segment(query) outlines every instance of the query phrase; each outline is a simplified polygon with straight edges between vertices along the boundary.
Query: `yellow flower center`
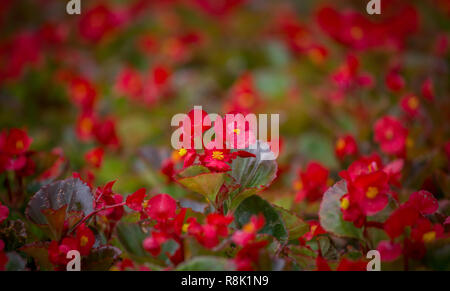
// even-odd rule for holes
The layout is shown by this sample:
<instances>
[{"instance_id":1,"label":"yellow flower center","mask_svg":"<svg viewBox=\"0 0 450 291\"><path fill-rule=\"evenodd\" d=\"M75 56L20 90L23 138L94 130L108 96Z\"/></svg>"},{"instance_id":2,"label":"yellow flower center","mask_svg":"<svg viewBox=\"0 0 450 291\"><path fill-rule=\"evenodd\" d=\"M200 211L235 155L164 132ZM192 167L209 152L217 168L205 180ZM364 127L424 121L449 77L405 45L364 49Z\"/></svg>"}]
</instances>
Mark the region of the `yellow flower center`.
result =
<instances>
[{"instance_id":1,"label":"yellow flower center","mask_svg":"<svg viewBox=\"0 0 450 291\"><path fill-rule=\"evenodd\" d=\"M24 144L22 140L18 140L16 143L16 149L22 150L24 148Z\"/></svg>"},{"instance_id":2,"label":"yellow flower center","mask_svg":"<svg viewBox=\"0 0 450 291\"><path fill-rule=\"evenodd\" d=\"M240 134L240 129L237 129L237 128L232 131L238 135Z\"/></svg>"},{"instance_id":3,"label":"yellow flower center","mask_svg":"<svg viewBox=\"0 0 450 291\"><path fill-rule=\"evenodd\" d=\"M80 126L82 131L86 133L92 132L91 131L93 127L93 124L91 120L89 118L85 118L81 121L81 125Z\"/></svg>"},{"instance_id":4,"label":"yellow flower center","mask_svg":"<svg viewBox=\"0 0 450 291\"><path fill-rule=\"evenodd\" d=\"M340 138L339 138L336 143L336 147L338 150L342 150L345 146L346 144L344 139Z\"/></svg>"},{"instance_id":5,"label":"yellow flower center","mask_svg":"<svg viewBox=\"0 0 450 291\"><path fill-rule=\"evenodd\" d=\"M391 140L394 136L393 130L392 129L388 129L385 133L385 135L386 139Z\"/></svg>"},{"instance_id":6,"label":"yellow flower center","mask_svg":"<svg viewBox=\"0 0 450 291\"><path fill-rule=\"evenodd\" d=\"M422 240L426 243L428 243L434 241L436 237L436 233L435 231L431 231L429 232L428 232L424 234L423 233Z\"/></svg>"},{"instance_id":7,"label":"yellow flower center","mask_svg":"<svg viewBox=\"0 0 450 291\"><path fill-rule=\"evenodd\" d=\"M87 236L82 236L80 240L80 246L82 247L86 246L86 245L89 241L89 240Z\"/></svg>"},{"instance_id":8,"label":"yellow flower center","mask_svg":"<svg viewBox=\"0 0 450 291\"><path fill-rule=\"evenodd\" d=\"M314 233L318 226L316 225L312 225L310 229L310 232L313 233Z\"/></svg>"},{"instance_id":9,"label":"yellow flower center","mask_svg":"<svg viewBox=\"0 0 450 291\"><path fill-rule=\"evenodd\" d=\"M190 225L186 223L184 224L183 224L182 228L182 232L186 233L188 230L189 226Z\"/></svg>"},{"instance_id":10,"label":"yellow flower center","mask_svg":"<svg viewBox=\"0 0 450 291\"><path fill-rule=\"evenodd\" d=\"M416 96L412 96L414 97L409 98L408 103L409 108L413 110L417 109L419 105L419 101L417 97Z\"/></svg>"},{"instance_id":11,"label":"yellow flower center","mask_svg":"<svg viewBox=\"0 0 450 291\"><path fill-rule=\"evenodd\" d=\"M309 49L308 55L309 57L314 63L319 64L323 62L325 58L321 51L318 49L311 49L310 51Z\"/></svg>"},{"instance_id":12,"label":"yellow flower center","mask_svg":"<svg viewBox=\"0 0 450 291\"><path fill-rule=\"evenodd\" d=\"M369 187L366 193L366 197L370 199L374 199L378 194L379 193L378 188L374 187Z\"/></svg>"},{"instance_id":13,"label":"yellow flower center","mask_svg":"<svg viewBox=\"0 0 450 291\"><path fill-rule=\"evenodd\" d=\"M412 139L408 137L406 140L406 145L408 148L412 148L414 146L414 142L413 139Z\"/></svg>"},{"instance_id":14,"label":"yellow flower center","mask_svg":"<svg viewBox=\"0 0 450 291\"><path fill-rule=\"evenodd\" d=\"M248 233L252 233L255 232L255 227L253 223L247 223L247 224L243 226L243 231Z\"/></svg>"},{"instance_id":15,"label":"yellow flower center","mask_svg":"<svg viewBox=\"0 0 450 291\"><path fill-rule=\"evenodd\" d=\"M299 181L295 181L293 187L294 185L294 190L299 191L303 189L303 184L301 180L297 180Z\"/></svg>"},{"instance_id":16,"label":"yellow flower center","mask_svg":"<svg viewBox=\"0 0 450 291\"><path fill-rule=\"evenodd\" d=\"M212 158L218 160L223 160L224 158L223 152L221 151L213 151Z\"/></svg>"},{"instance_id":17,"label":"yellow flower center","mask_svg":"<svg viewBox=\"0 0 450 291\"><path fill-rule=\"evenodd\" d=\"M358 40L362 39L363 35L363 31L360 27L354 26L353 28L352 26L350 33L353 38L357 40Z\"/></svg>"},{"instance_id":18,"label":"yellow flower center","mask_svg":"<svg viewBox=\"0 0 450 291\"><path fill-rule=\"evenodd\" d=\"M343 210L347 210L350 204L349 199L346 197L342 199L341 202L340 206Z\"/></svg>"},{"instance_id":19,"label":"yellow flower center","mask_svg":"<svg viewBox=\"0 0 450 291\"><path fill-rule=\"evenodd\" d=\"M188 151L184 148L181 148L182 149L179 149L178 153L182 158L187 152Z\"/></svg>"}]
</instances>

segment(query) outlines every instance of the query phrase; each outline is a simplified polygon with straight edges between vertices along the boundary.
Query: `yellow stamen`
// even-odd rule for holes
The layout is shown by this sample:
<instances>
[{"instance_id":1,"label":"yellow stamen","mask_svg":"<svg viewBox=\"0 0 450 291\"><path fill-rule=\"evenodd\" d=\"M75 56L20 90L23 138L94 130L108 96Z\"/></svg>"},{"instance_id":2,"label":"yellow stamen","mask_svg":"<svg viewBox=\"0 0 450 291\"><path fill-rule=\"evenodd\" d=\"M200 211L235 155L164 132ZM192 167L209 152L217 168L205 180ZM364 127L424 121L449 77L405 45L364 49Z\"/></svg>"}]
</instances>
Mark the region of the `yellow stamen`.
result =
<instances>
[{"instance_id":1,"label":"yellow stamen","mask_svg":"<svg viewBox=\"0 0 450 291\"><path fill-rule=\"evenodd\" d=\"M247 223L247 224L242 227L244 228L242 228L244 232L251 233L255 232L255 227L253 223Z\"/></svg>"},{"instance_id":2,"label":"yellow stamen","mask_svg":"<svg viewBox=\"0 0 450 291\"><path fill-rule=\"evenodd\" d=\"M238 135L240 134L240 129L237 129L237 128L232 131Z\"/></svg>"},{"instance_id":3,"label":"yellow stamen","mask_svg":"<svg viewBox=\"0 0 450 291\"><path fill-rule=\"evenodd\" d=\"M303 184L301 180L297 180L299 181L295 181L293 187L294 185L294 190L299 191L303 189Z\"/></svg>"},{"instance_id":4,"label":"yellow stamen","mask_svg":"<svg viewBox=\"0 0 450 291\"><path fill-rule=\"evenodd\" d=\"M346 197L342 199L341 202L340 206L343 210L347 210L350 205L349 199Z\"/></svg>"},{"instance_id":5,"label":"yellow stamen","mask_svg":"<svg viewBox=\"0 0 450 291\"><path fill-rule=\"evenodd\" d=\"M224 158L223 152L221 151L213 151L212 158L218 160L223 160Z\"/></svg>"},{"instance_id":6,"label":"yellow stamen","mask_svg":"<svg viewBox=\"0 0 450 291\"><path fill-rule=\"evenodd\" d=\"M435 231L431 231L429 232L428 232L424 234L423 233L422 239L425 243L429 243L435 240L436 236L436 232Z\"/></svg>"},{"instance_id":7,"label":"yellow stamen","mask_svg":"<svg viewBox=\"0 0 450 291\"><path fill-rule=\"evenodd\" d=\"M181 148L182 149L179 149L178 153L182 158L187 152L188 151L184 148Z\"/></svg>"},{"instance_id":8,"label":"yellow stamen","mask_svg":"<svg viewBox=\"0 0 450 291\"><path fill-rule=\"evenodd\" d=\"M16 143L16 149L22 150L24 148L24 144L22 140L18 140Z\"/></svg>"},{"instance_id":9,"label":"yellow stamen","mask_svg":"<svg viewBox=\"0 0 450 291\"><path fill-rule=\"evenodd\" d=\"M190 224L185 223L187 224L183 224L182 228L182 232L186 233L188 231L189 225Z\"/></svg>"},{"instance_id":10,"label":"yellow stamen","mask_svg":"<svg viewBox=\"0 0 450 291\"><path fill-rule=\"evenodd\" d=\"M336 143L336 147L338 150L342 150L344 148L346 144L344 139L343 138L339 138Z\"/></svg>"},{"instance_id":11,"label":"yellow stamen","mask_svg":"<svg viewBox=\"0 0 450 291\"><path fill-rule=\"evenodd\" d=\"M359 27L355 26L351 28L350 33L353 38L357 40L358 40L362 39L363 35L363 30Z\"/></svg>"},{"instance_id":12,"label":"yellow stamen","mask_svg":"<svg viewBox=\"0 0 450 291\"><path fill-rule=\"evenodd\" d=\"M80 126L82 131L86 133L92 132L91 131L93 127L93 124L91 120L88 118L84 118L81 122Z\"/></svg>"},{"instance_id":13,"label":"yellow stamen","mask_svg":"<svg viewBox=\"0 0 450 291\"><path fill-rule=\"evenodd\" d=\"M417 97L416 96L412 96L414 97L409 98L408 103L409 108L413 110L417 109L419 105L419 101Z\"/></svg>"},{"instance_id":14,"label":"yellow stamen","mask_svg":"<svg viewBox=\"0 0 450 291\"><path fill-rule=\"evenodd\" d=\"M374 187L369 187L366 193L366 197L370 199L374 199L378 194L379 193L378 188Z\"/></svg>"},{"instance_id":15,"label":"yellow stamen","mask_svg":"<svg viewBox=\"0 0 450 291\"><path fill-rule=\"evenodd\" d=\"M385 133L385 137L386 139L391 140L393 138L394 134L392 130L393 129L388 129Z\"/></svg>"},{"instance_id":16,"label":"yellow stamen","mask_svg":"<svg viewBox=\"0 0 450 291\"><path fill-rule=\"evenodd\" d=\"M82 236L80 240L80 246L82 247L86 246L86 245L89 241L89 240L87 236Z\"/></svg>"}]
</instances>

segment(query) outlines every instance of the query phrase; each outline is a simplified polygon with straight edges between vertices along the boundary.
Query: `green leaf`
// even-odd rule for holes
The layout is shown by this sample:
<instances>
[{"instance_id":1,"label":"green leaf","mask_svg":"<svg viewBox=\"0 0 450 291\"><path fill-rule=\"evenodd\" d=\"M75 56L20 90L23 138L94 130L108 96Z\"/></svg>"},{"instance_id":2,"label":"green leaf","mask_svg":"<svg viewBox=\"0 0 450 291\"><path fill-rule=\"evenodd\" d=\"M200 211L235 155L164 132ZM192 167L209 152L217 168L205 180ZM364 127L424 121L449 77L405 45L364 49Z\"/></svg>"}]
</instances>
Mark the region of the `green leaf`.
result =
<instances>
[{"instance_id":1,"label":"green leaf","mask_svg":"<svg viewBox=\"0 0 450 291\"><path fill-rule=\"evenodd\" d=\"M45 228L49 228L52 235L53 239L58 240L61 238L63 226L65 221L71 222L69 227L77 223L83 216L93 212L93 196L88 186L79 179L74 178L70 178L65 180L57 181L42 187L31 199L26 210L26 214L29 219L35 223Z\"/></svg>"},{"instance_id":2,"label":"green leaf","mask_svg":"<svg viewBox=\"0 0 450 291\"><path fill-rule=\"evenodd\" d=\"M200 256L194 258L179 265L175 270L178 271L229 271L234 270L234 266L231 261L221 257L207 256Z\"/></svg>"},{"instance_id":3,"label":"green leaf","mask_svg":"<svg viewBox=\"0 0 450 291\"><path fill-rule=\"evenodd\" d=\"M243 201L249 197L255 194L260 190L256 188L247 188L249 189L245 189L237 194L234 195L231 203L230 210L232 211L236 209L240 204Z\"/></svg>"},{"instance_id":4,"label":"green leaf","mask_svg":"<svg viewBox=\"0 0 450 291\"><path fill-rule=\"evenodd\" d=\"M284 223L285 227L288 232L289 236L289 240L293 240L297 239L309 231L309 224L305 222L299 217L295 214L290 211L278 206L272 206L277 210L281 217Z\"/></svg>"},{"instance_id":5,"label":"green leaf","mask_svg":"<svg viewBox=\"0 0 450 291\"><path fill-rule=\"evenodd\" d=\"M147 236L142 230L138 224L132 223L120 222L117 226L116 230L118 238L120 242L126 251L131 254L140 257L144 257L149 255L143 248L142 243Z\"/></svg>"},{"instance_id":6,"label":"green leaf","mask_svg":"<svg viewBox=\"0 0 450 291\"><path fill-rule=\"evenodd\" d=\"M288 231L285 226L283 222L282 217L275 207L274 207L268 202L256 195L253 195L244 200L238 207L234 213L235 221L238 227L240 228L244 225L250 221L251 216L260 214L264 215L265 219L265 226L258 232L261 233L268 234L273 236L280 241L285 242L287 241L289 236Z\"/></svg>"},{"instance_id":7,"label":"green leaf","mask_svg":"<svg viewBox=\"0 0 450 291\"><path fill-rule=\"evenodd\" d=\"M184 178L187 177L192 177L200 174L209 173L210 171L208 168L201 165L194 165L182 170L179 174L180 176Z\"/></svg>"},{"instance_id":8,"label":"green leaf","mask_svg":"<svg viewBox=\"0 0 450 291\"><path fill-rule=\"evenodd\" d=\"M48 248L49 243L45 243L37 242L39 243L34 243L26 245L19 249L21 251L33 258L36 262L39 267L39 270L52 270L54 269L52 263L49 261Z\"/></svg>"},{"instance_id":9,"label":"green leaf","mask_svg":"<svg viewBox=\"0 0 450 291\"><path fill-rule=\"evenodd\" d=\"M210 202L214 203L214 202L219 191L224 182L225 174L223 173L205 173L190 177L182 178L178 180L179 183L188 189L192 191L200 194L206 197Z\"/></svg>"},{"instance_id":10,"label":"green leaf","mask_svg":"<svg viewBox=\"0 0 450 291\"><path fill-rule=\"evenodd\" d=\"M257 157L252 157L244 158L238 157L231 163L231 175L241 187L240 188L241 191L247 188L257 188L262 189L268 187L276 177L277 169L277 164L275 160L262 159L273 154L269 150L262 147L268 144L258 141L256 149L244 149Z\"/></svg>"},{"instance_id":11,"label":"green leaf","mask_svg":"<svg viewBox=\"0 0 450 291\"><path fill-rule=\"evenodd\" d=\"M102 246L98 248L92 249L90 253L87 257L82 259L81 265L81 269L87 271L105 271L109 270L118 259L122 252L118 248L111 246Z\"/></svg>"},{"instance_id":12,"label":"green leaf","mask_svg":"<svg viewBox=\"0 0 450 291\"><path fill-rule=\"evenodd\" d=\"M355 227L352 222L344 221L340 207L340 198L347 193L346 185L345 181L341 180L332 187L327 190L324 195L321 203L319 213L320 223L323 228L328 232L332 233L338 236L348 237L362 239L363 237L361 229Z\"/></svg>"}]
</instances>

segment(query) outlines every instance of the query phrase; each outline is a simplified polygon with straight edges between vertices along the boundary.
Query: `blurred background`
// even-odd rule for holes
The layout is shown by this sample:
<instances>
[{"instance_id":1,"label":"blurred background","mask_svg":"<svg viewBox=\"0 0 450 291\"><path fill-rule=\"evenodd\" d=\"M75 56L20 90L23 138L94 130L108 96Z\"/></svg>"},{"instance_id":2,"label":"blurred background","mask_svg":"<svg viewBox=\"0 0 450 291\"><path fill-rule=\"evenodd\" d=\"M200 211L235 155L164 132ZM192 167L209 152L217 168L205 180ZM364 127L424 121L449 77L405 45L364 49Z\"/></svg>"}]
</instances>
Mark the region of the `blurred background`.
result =
<instances>
[{"instance_id":1,"label":"blurred background","mask_svg":"<svg viewBox=\"0 0 450 291\"><path fill-rule=\"evenodd\" d=\"M0 128L23 127L33 139L31 150L49 152L65 166L58 175L65 176L76 170L96 185L117 179L115 190L121 193L132 192L141 187L149 187L157 192L166 192L179 197L185 195L184 190L171 184L161 171L170 154L171 118L175 113L187 113L197 104L208 112L223 114L230 112L280 114L281 155L278 160L280 167L278 180L265 195L288 208L293 201L297 171L314 160L330 170L330 183L338 178L338 172L349 165L337 152L339 137L349 134L356 140L360 153L369 154L380 149L373 139L373 123L387 113L399 117L410 130L407 155L410 159L406 188L420 187L431 177L439 196L447 186L435 180L447 183L449 174L432 172L448 165L442 146L450 139L449 122L448 42L450 27L450 2L444 0L420 1L382 0L382 15L367 16L365 0L318 1L306 0L137 0L109 1L81 0L81 15L67 15L65 0L1 0L0 8ZM412 117L400 100L409 94L420 97L421 115ZM85 155L98 147L104 151L101 167Z\"/></svg>"}]
</instances>

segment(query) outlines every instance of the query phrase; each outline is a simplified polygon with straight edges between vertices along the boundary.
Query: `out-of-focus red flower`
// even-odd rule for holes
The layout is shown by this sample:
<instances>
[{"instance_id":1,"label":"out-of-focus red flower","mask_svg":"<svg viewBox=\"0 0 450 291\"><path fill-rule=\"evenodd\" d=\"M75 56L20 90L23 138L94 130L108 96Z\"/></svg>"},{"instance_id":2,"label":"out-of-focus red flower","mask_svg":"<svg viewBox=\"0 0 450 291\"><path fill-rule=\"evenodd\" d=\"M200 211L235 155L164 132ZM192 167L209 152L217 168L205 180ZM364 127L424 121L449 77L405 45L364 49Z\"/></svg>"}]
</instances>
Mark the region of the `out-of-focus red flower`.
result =
<instances>
[{"instance_id":1,"label":"out-of-focus red flower","mask_svg":"<svg viewBox=\"0 0 450 291\"><path fill-rule=\"evenodd\" d=\"M321 198L328 187L328 177L329 173L328 169L323 166L319 163L315 162L312 162L307 165L305 171L299 171L299 179L294 182L294 188L297 192L295 200L298 202L305 199L309 202L313 202L321 199Z\"/></svg>"},{"instance_id":2,"label":"out-of-focus red flower","mask_svg":"<svg viewBox=\"0 0 450 291\"><path fill-rule=\"evenodd\" d=\"M142 100L146 105L152 105L167 93L169 89L172 78L172 73L171 69L167 66L162 64L155 64L150 70L147 78L144 83L143 93Z\"/></svg>"},{"instance_id":3,"label":"out-of-focus red flower","mask_svg":"<svg viewBox=\"0 0 450 291\"><path fill-rule=\"evenodd\" d=\"M200 8L204 12L212 16L219 17L223 17L229 15L233 11L246 2L248 0L230 0L226 1L206 0L191 0L190 2L196 7Z\"/></svg>"},{"instance_id":4,"label":"out-of-focus red flower","mask_svg":"<svg viewBox=\"0 0 450 291\"><path fill-rule=\"evenodd\" d=\"M332 81L342 90L346 90L350 89L356 85L363 87L371 88L374 83L373 77L368 73L360 73L360 62L357 56L352 54L347 56L345 61L331 76Z\"/></svg>"},{"instance_id":5,"label":"out-of-focus red flower","mask_svg":"<svg viewBox=\"0 0 450 291\"><path fill-rule=\"evenodd\" d=\"M257 107L262 102L254 83L253 76L249 73L245 73L234 83L230 91L228 100L225 105L225 112L239 112L243 114L254 112Z\"/></svg>"},{"instance_id":6,"label":"out-of-focus red flower","mask_svg":"<svg viewBox=\"0 0 450 291\"><path fill-rule=\"evenodd\" d=\"M110 117L97 122L94 127L94 132L93 132L98 142L106 146L116 147L119 146L119 139L116 132L116 122L114 118Z\"/></svg>"},{"instance_id":7,"label":"out-of-focus red flower","mask_svg":"<svg viewBox=\"0 0 450 291\"><path fill-rule=\"evenodd\" d=\"M80 76L76 76L71 79L69 85L69 94L71 99L75 104L79 106L84 110L91 110L93 107L97 99L97 91L91 81L86 78Z\"/></svg>"},{"instance_id":8,"label":"out-of-focus red flower","mask_svg":"<svg viewBox=\"0 0 450 291\"><path fill-rule=\"evenodd\" d=\"M1 223L7 219L9 215L9 208L1 204L1 201L0 203L0 223Z\"/></svg>"},{"instance_id":9,"label":"out-of-focus red flower","mask_svg":"<svg viewBox=\"0 0 450 291\"><path fill-rule=\"evenodd\" d=\"M406 142L408 135L408 129L403 126L395 117L389 116L385 116L376 121L374 126L375 136L375 140L379 143L381 148L385 153L395 155L404 155L406 148Z\"/></svg>"},{"instance_id":10,"label":"out-of-focus red flower","mask_svg":"<svg viewBox=\"0 0 450 291\"><path fill-rule=\"evenodd\" d=\"M102 40L105 36L109 34L117 28L118 28L122 21L118 13L113 11L110 7L104 4L100 4L93 7L88 10L83 12L79 21L78 26L79 32L82 37L89 41L96 42Z\"/></svg>"},{"instance_id":11,"label":"out-of-focus red flower","mask_svg":"<svg viewBox=\"0 0 450 291\"><path fill-rule=\"evenodd\" d=\"M412 94L408 94L401 99L400 103L401 107L406 114L410 117L417 117L420 111L420 103L419 99L416 95Z\"/></svg>"},{"instance_id":12,"label":"out-of-focus red flower","mask_svg":"<svg viewBox=\"0 0 450 291\"><path fill-rule=\"evenodd\" d=\"M69 31L68 26L62 23L50 22L46 22L40 27L39 32L40 37L44 40L46 44L51 45L60 45L65 43L69 34Z\"/></svg>"},{"instance_id":13,"label":"out-of-focus red flower","mask_svg":"<svg viewBox=\"0 0 450 291\"><path fill-rule=\"evenodd\" d=\"M13 37L0 44L0 62L2 65L0 68L0 84L9 80L15 80L21 77L28 66L37 66L40 62L42 58L42 45L38 34L26 31L16 33Z\"/></svg>"},{"instance_id":14,"label":"out-of-focus red flower","mask_svg":"<svg viewBox=\"0 0 450 291\"><path fill-rule=\"evenodd\" d=\"M126 67L120 72L116 82L116 89L119 93L132 97L130 98L138 99L142 97L144 84L140 73L136 70L130 67Z\"/></svg>"},{"instance_id":15,"label":"out-of-focus red flower","mask_svg":"<svg viewBox=\"0 0 450 291\"><path fill-rule=\"evenodd\" d=\"M261 214L257 216L255 214L251 217L249 222L243 226L241 230L238 230L234 233L232 238L234 243L235 243L240 246L245 246L254 240L258 231L263 228L265 224L265 220L264 216Z\"/></svg>"},{"instance_id":16,"label":"out-of-focus red flower","mask_svg":"<svg viewBox=\"0 0 450 291\"><path fill-rule=\"evenodd\" d=\"M358 147L356 141L352 135L345 135L343 136L338 138L335 144L335 152L336 156L340 159L342 159L348 156L356 156L358 153Z\"/></svg>"},{"instance_id":17,"label":"out-of-focus red flower","mask_svg":"<svg viewBox=\"0 0 450 291\"><path fill-rule=\"evenodd\" d=\"M437 56L444 56L447 54L449 47L449 42L450 44L449 37L445 34L440 34L436 39L434 46L434 51Z\"/></svg>"},{"instance_id":18,"label":"out-of-focus red flower","mask_svg":"<svg viewBox=\"0 0 450 291\"><path fill-rule=\"evenodd\" d=\"M304 24L299 21L297 16L293 11L284 9L275 17L275 22L274 29L276 34L280 36L290 49L294 53L298 55L305 55L309 57L311 61L317 64L320 64L324 62L328 55L328 49L317 41L310 29Z\"/></svg>"},{"instance_id":19,"label":"out-of-focus red flower","mask_svg":"<svg viewBox=\"0 0 450 291\"><path fill-rule=\"evenodd\" d=\"M133 193L134 194L129 195L126 200L126 205L130 208L136 211L142 211L143 209L143 205L144 199L146 195L146 190L145 188L141 188Z\"/></svg>"},{"instance_id":20,"label":"out-of-focus red flower","mask_svg":"<svg viewBox=\"0 0 450 291\"><path fill-rule=\"evenodd\" d=\"M389 72L386 77L385 82L388 89L394 92L398 92L404 89L405 85L405 81L404 79L397 71L393 70Z\"/></svg>"},{"instance_id":21,"label":"out-of-focus red flower","mask_svg":"<svg viewBox=\"0 0 450 291\"><path fill-rule=\"evenodd\" d=\"M78 117L76 123L76 133L78 138L82 141L87 141L91 139L94 135L94 129L96 125L97 121L97 118L92 112L88 111L89 112L82 112Z\"/></svg>"},{"instance_id":22,"label":"out-of-focus red flower","mask_svg":"<svg viewBox=\"0 0 450 291\"><path fill-rule=\"evenodd\" d=\"M5 130L0 133L0 151L6 154L11 155L19 155L23 154L28 151L31 144L32 140L27 134L27 132L21 129L13 128L8 131Z\"/></svg>"},{"instance_id":23,"label":"out-of-focus red flower","mask_svg":"<svg viewBox=\"0 0 450 291\"><path fill-rule=\"evenodd\" d=\"M388 262L393 261L397 259L402 253L402 247L400 243L397 243L389 241L381 241L378 245L377 249L380 253L380 260Z\"/></svg>"},{"instance_id":24,"label":"out-of-focus red flower","mask_svg":"<svg viewBox=\"0 0 450 291\"><path fill-rule=\"evenodd\" d=\"M104 151L104 149L100 147L98 147L88 151L85 155L85 159L87 162L89 164L94 167L98 168L101 167L103 159Z\"/></svg>"},{"instance_id":25,"label":"out-of-focus red flower","mask_svg":"<svg viewBox=\"0 0 450 291\"><path fill-rule=\"evenodd\" d=\"M175 217L176 213L176 200L169 195L162 193L164 194L159 194L153 197L149 200L145 209L150 218L154 219L158 221L163 221Z\"/></svg>"},{"instance_id":26,"label":"out-of-focus red flower","mask_svg":"<svg viewBox=\"0 0 450 291\"><path fill-rule=\"evenodd\" d=\"M423 83L421 89L422 96L427 100L429 101L433 101L435 97L434 85L433 82L431 78L427 78Z\"/></svg>"}]
</instances>

